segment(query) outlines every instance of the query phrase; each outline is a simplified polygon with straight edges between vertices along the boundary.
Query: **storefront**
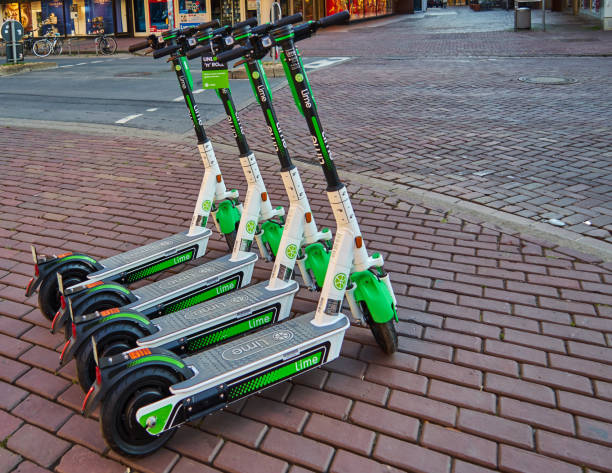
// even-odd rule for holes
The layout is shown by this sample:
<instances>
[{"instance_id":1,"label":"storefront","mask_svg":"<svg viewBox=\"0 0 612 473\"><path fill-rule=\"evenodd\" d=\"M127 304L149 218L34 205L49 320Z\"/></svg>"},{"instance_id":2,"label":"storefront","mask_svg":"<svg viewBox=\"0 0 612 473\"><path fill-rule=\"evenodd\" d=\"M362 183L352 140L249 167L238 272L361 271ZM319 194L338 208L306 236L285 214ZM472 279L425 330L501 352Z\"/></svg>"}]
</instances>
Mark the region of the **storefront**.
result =
<instances>
[{"instance_id":1,"label":"storefront","mask_svg":"<svg viewBox=\"0 0 612 473\"><path fill-rule=\"evenodd\" d=\"M15 19L21 22L27 32L33 32L36 37L48 34L58 34L62 36L80 36L95 35L102 31L108 34L132 36L144 36L174 28L191 26L217 18L223 24L232 24L257 15L258 2L262 21L270 21L271 0L208 0L25 0L21 1L7 0L0 0L0 20ZM304 20L313 20L345 10L350 10L352 20L356 19L386 15L392 12L393 0L278 0L283 17L302 11Z\"/></svg>"}]
</instances>

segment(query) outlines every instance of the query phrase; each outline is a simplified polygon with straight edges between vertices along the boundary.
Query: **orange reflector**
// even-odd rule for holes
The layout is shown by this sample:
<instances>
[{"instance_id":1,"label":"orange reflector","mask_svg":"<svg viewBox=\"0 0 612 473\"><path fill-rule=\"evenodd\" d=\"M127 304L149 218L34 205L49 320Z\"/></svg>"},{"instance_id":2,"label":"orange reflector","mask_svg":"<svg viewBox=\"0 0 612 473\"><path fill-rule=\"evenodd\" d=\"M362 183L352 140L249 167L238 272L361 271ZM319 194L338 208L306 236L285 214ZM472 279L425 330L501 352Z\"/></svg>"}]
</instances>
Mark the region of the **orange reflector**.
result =
<instances>
[{"instance_id":1,"label":"orange reflector","mask_svg":"<svg viewBox=\"0 0 612 473\"><path fill-rule=\"evenodd\" d=\"M307 212L305 215L305 219L307 223L310 223L312 220L312 216L311 212Z\"/></svg>"},{"instance_id":2,"label":"orange reflector","mask_svg":"<svg viewBox=\"0 0 612 473\"><path fill-rule=\"evenodd\" d=\"M86 285L85 287L88 288L92 288L100 285L104 283L101 281L97 281Z\"/></svg>"},{"instance_id":3,"label":"orange reflector","mask_svg":"<svg viewBox=\"0 0 612 473\"><path fill-rule=\"evenodd\" d=\"M222 181L222 175L220 174L216 176L216 179L218 183L221 183Z\"/></svg>"},{"instance_id":4,"label":"orange reflector","mask_svg":"<svg viewBox=\"0 0 612 473\"><path fill-rule=\"evenodd\" d=\"M57 256L57 258L61 258L72 255L74 253L70 252L66 252L66 253L61 254Z\"/></svg>"},{"instance_id":5,"label":"orange reflector","mask_svg":"<svg viewBox=\"0 0 612 473\"><path fill-rule=\"evenodd\" d=\"M261 199L263 202L267 201L268 195L267 197L267 192L262 192L261 195Z\"/></svg>"},{"instance_id":6,"label":"orange reflector","mask_svg":"<svg viewBox=\"0 0 612 473\"><path fill-rule=\"evenodd\" d=\"M355 242L356 248L361 248L363 244L363 241L361 236L357 236L355 239Z\"/></svg>"},{"instance_id":7,"label":"orange reflector","mask_svg":"<svg viewBox=\"0 0 612 473\"><path fill-rule=\"evenodd\" d=\"M77 337L76 324L73 321L71 328L72 332L72 336L75 340Z\"/></svg>"},{"instance_id":8,"label":"orange reflector","mask_svg":"<svg viewBox=\"0 0 612 473\"><path fill-rule=\"evenodd\" d=\"M66 303L64 295L60 295L60 303L61 309L65 309L66 307Z\"/></svg>"},{"instance_id":9,"label":"orange reflector","mask_svg":"<svg viewBox=\"0 0 612 473\"><path fill-rule=\"evenodd\" d=\"M100 315L102 316L106 316L117 313L121 310L118 308L113 308L111 309L105 310L100 312Z\"/></svg>"},{"instance_id":10,"label":"orange reflector","mask_svg":"<svg viewBox=\"0 0 612 473\"><path fill-rule=\"evenodd\" d=\"M89 398L94 391L94 385L92 385L89 390L84 400L82 405L81 410L82 414L84 412ZM101 384L101 376L99 383L98 380L97 371L96 373L96 382L98 382L98 384Z\"/></svg>"},{"instance_id":11,"label":"orange reflector","mask_svg":"<svg viewBox=\"0 0 612 473\"><path fill-rule=\"evenodd\" d=\"M129 356L132 360L137 359L143 356L151 354L151 353L150 349L146 348L142 349L141 349L133 351L129 353Z\"/></svg>"},{"instance_id":12,"label":"orange reflector","mask_svg":"<svg viewBox=\"0 0 612 473\"><path fill-rule=\"evenodd\" d=\"M98 385L101 385L101 371L99 367L100 366L96 366L96 381Z\"/></svg>"}]
</instances>

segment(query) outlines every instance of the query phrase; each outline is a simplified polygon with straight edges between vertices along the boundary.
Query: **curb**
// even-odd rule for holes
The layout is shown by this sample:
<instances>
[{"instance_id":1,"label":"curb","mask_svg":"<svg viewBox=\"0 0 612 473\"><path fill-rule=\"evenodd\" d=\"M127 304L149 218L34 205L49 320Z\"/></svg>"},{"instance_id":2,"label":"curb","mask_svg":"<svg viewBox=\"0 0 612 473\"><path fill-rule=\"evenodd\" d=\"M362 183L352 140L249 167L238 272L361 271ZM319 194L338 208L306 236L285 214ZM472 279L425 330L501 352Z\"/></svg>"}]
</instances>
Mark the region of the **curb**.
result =
<instances>
[{"instance_id":1,"label":"curb","mask_svg":"<svg viewBox=\"0 0 612 473\"><path fill-rule=\"evenodd\" d=\"M433 210L440 210L444 213L450 213L460 218L477 219L498 226L500 230L507 233L516 232L545 240L551 243L601 258L605 262L612 262L612 244L568 230L555 227L545 223L531 220L479 204L443 194L390 182L342 169L341 173L345 180L368 187L386 191L417 205L422 205ZM82 134L89 134L135 136L184 143L186 138L191 135L192 131L182 133L162 133L152 130L144 130L108 125L45 121L20 119L10 119L0 118L0 126L53 129ZM319 172L320 167L317 163L310 163L303 159L294 158L301 167ZM214 143L214 147L219 151L227 153L235 153L236 146L222 143ZM259 150L253 150L259 159L277 160L276 155Z\"/></svg>"},{"instance_id":2,"label":"curb","mask_svg":"<svg viewBox=\"0 0 612 473\"><path fill-rule=\"evenodd\" d=\"M0 65L0 76L5 76L14 75L35 70L53 69L58 67L57 63L53 62L38 62L34 63L28 63L12 65Z\"/></svg>"}]
</instances>

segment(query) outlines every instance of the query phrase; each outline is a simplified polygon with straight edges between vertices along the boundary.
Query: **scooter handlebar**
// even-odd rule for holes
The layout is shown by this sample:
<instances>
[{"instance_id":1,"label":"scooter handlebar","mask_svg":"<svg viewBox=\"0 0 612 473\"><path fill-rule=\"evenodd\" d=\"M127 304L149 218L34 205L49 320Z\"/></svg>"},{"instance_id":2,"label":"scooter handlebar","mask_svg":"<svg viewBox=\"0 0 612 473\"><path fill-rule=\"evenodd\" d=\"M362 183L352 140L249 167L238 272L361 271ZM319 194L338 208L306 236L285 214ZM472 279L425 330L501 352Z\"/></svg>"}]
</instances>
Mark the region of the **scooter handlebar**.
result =
<instances>
[{"instance_id":1,"label":"scooter handlebar","mask_svg":"<svg viewBox=\"0 0 612 473\"><path fill-rule=\"evenodd\" d=\"M323 28L335 25L347 23L350 18L350 15L348 11L344 11L328 16L324 17L317 21L319 27Z\"/></svg>"},{"instance_id":2,"label":"scooter handlebar","mask_svg":"<svg viewBox=\"0 0 612 473\"><path fill-rule=\"evenodd\" d=\"M148 47L149 47L149 40L148 40L130 45L128 49L129 52L132 53L136 51L144 49Z\"/></svg>"},{"instance_id":3,"label":"scooter handlebar","mask_svg":"<svg viewBox=\"0 0 612 473\"><path fill-rule=\"evenodd\" d=\"M230 28L230 30L238 29L247 26L254 28L257 24L257 19L256 17L252 17L242 22L237 23Z\"/></svg>"},{"instance_id":4,"label":"scooter handlebar","mask_svg":"<svg viewBox=\"0 0 612 473\"><path fill-rule=\"evenodd\" d=\"M200 31L207 28L215 28L219 27L220 24L218 19L215 19L209 22L203 23L202 23L194 27L194 31Z\"/></svg>"},{"instance_id":5,"label":"scooter handlebar","mask_svg":"<svg viewBox=\"0 0 612 473\"><path fill-rule=\"evenodd\" d=\"M180 49L180 45L170 45L172 46L165 47L154 51L152 56L156 59L163 57L172 53Z\"/></svg>"},{"instance_id":6,"label":"scooter handlebar","mask_svg":"<svg viewBox=\"0 0 612 473\"><path fill-rule=\"evenodd\" d=\"M207 45L196 48L195 48L187 52L186 56L189 60L208 54L212 54L212 52L208 44Z\"/></svg>"},{"instance_id":7,"label":"scooter handlebar","mask_svg":"<svg viewBox=\"0 0 612 473\"><path fill-rule=\"evenodd\" d=\"M264 34L272 29L286 25L298 23L302 21L303 17L301 12L285 17L281 18L278 22L274 23L268 23L260 25L252 29L250 33L257 35Z\"/></svg>"},{"instance_id":8,"label":"scooter handlebar","mask_svg":"<svg viewBox=\"0 0 612 473\"><path fill-rule=\"evenodd\" d=\"M247 47L238 47L225 52L223 52L217 55L217 59L219 62L226 63L234 59L239 58L248 54L251 48Z\"/></svg>"}]
</instances>

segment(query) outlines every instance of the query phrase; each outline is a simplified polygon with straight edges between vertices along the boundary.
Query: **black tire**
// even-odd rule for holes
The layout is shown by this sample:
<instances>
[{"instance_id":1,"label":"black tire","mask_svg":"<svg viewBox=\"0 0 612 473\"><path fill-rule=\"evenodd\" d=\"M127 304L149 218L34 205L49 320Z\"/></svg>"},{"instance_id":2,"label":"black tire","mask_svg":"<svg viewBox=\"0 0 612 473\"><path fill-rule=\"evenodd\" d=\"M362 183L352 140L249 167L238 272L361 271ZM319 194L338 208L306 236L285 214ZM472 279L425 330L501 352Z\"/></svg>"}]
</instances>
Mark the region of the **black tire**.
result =
<instances>
[{"instance_id":1,"label":"black tire","mask_svg":"<svg viewBox=\"0 0 612 473\"><path fill-rule=\"evenodd\" d=\"M163 398L169 395L169 387L179 381L179 376L166 369L158 367L146 367L126 375L110 392L108 396L102 404L100 416L102 435L111 449L120 454L130 457L148 455L162 447L171 437L176 429L154 436L150 435L135 419L135 414L138 408Z\"/></svg>"},{"instance_id":2,"label":"black tire","mask_svg":"<svg viewBox=\"0 0 612 473\"><path fill-rule=\"evenodd\" d=\"M86 299L76 307L74 307L74 315L81 315L95 312L96 311L102 311L122 306L127 304L127 301L117 294L108 292L101 292L103 293L95 294Z\"/></svg>"},{"instance_id":3,"label":"black tire","mask_svg":"<svg viewBox=\"0 0 612 473\"><path fill-rule=\"evenodd\" d=\"M53 48L52 43L45 39L41 39L34 42L32 50L34 54L38 57L46 57L50 55Z\"/></svg>"},{"instance_id":4,"label":"black tire","mask_svg":"<svg viewBox=\"0 0 612 473\"><path fill-rule=\"evenodd\" d=\"M101 37L99 43L99 50L102 54L107 55L111 55L115 53L117 48L117 44L114 38L110 37Z\"/></svg>"},{"instance_id":5,"label":"black tire","mask_svg":"<svg viewBox=\"0 0 612 473\"><path fill-rule=\"evenodd\" d=\"M234 230L230 233L224 234L226 241L227 244L230 251L230 252L233 251L237 236L237 231L239 224L239 222L237 222Z\"/></svg>"},{"instance_id":6,"label":"black tire","mask_svg":"<svg viewBox=\"0 0 612 473\"><path fill-rule=\"evenodd\" d=\"M102 356L110 356L115 355L136 347L136 340L146 335L144 331L135 325L124 322L111 323L98 332L94 334L99 355ZM96 365L93 353L93 348L90 340L86 340L81 346L75 354L78 382L84 392L88 391L95 381L95 369Z\"/></svg>"},{"instance_id":7,"label":"black tire","mask_svg":"<svg viewBox=\"0 0 612 473\"><path fill-rule=\"evenodd\" d=\"M384 323L378 323L374 321L366 305L362 303L361 308L365 316L366 320L379 347L387 354L392 354L396 352L398 348L398 338L394 323L394 318Z\"/></svg>"},{"instance_id":8,"label":"black tire","mask_svg":"<svg viewBox=\"0 0 612 473\"><path fill-rule=\"evenodd\" d=\"M46 277L41 284L38 293L38 304L41 311L48 320L52 320L60 307L60 297L56 274L56 271ZM66 288L84 281L87 279L87 275L94 271L88 266L79 262L73 262L62 266L58 272L62 273L64 287Z\"/></svg>"}]
</instances>

